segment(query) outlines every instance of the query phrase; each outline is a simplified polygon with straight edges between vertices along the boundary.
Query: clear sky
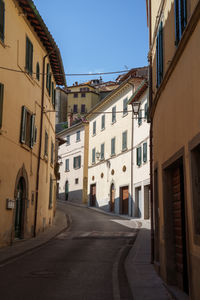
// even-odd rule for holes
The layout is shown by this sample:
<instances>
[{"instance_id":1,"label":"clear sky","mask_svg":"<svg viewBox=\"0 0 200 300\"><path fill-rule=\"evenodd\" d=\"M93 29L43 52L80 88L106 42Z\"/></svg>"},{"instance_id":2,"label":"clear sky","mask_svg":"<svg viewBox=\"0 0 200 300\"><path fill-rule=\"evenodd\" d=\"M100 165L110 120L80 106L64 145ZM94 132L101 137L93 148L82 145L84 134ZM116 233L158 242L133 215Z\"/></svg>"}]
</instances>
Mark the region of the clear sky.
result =
<instances>
[{"instance_id":1,"label":"clear sky","mask_svg":"<svg viewBox=\"0 0 200 300\"><path fill-rule=\"evenodd\" d=\"M33 0L36 6L58 46L60 50L64 65L65 73L89 73L117 71L147 65L148 41L148 34L146 14L146 0L78 0ZM99 78L99 76L92 76L66 77L67 85L72 85L76 80L80 83L93 78ZM111 80L115 80L118 75L110 75L102 76L104 81Z\"/></svg>"}]
</instances>

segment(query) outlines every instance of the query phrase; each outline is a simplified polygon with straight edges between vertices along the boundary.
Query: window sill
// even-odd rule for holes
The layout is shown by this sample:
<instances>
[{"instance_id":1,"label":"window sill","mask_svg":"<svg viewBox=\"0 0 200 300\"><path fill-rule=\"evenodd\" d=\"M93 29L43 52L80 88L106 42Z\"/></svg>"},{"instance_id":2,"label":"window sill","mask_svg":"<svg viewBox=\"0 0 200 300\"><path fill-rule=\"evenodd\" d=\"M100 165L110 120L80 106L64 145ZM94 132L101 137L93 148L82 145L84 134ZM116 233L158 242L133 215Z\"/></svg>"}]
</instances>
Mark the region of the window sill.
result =
<instances>
[{"instance_id":1,"label":"window sill","mask_svg":"<svg viewBox=\"0 0 200 300\"><path fill-rule=\"evenodd\" d=\"M6 42L0 39L0 44L3 48L10 47L8 46L4 43Z\"/></svg>"},{"instance_id":2,"label":"window sill","mask_svg":"<svg viewBox=\"0 0 200 300\"><path fill-rule=\"evenodd\" d=\"M77 170L81 168L82 167L78 167L74 168L74 170Z\"/></svg>"},{"instance_id":3,"label":"window sill","mask_svg":"<svg viewBox=\"0 0 200 300\"><path fill-rule=\"evenodd\" d=\"M21 147L28 151L31 151L33 149L31 148L25 144L23 143L21 143Z\"/></svg>"},{"instance_id":4,"label":"window sill","mask_svg":"<svg viewBox=\"0 0 200 300\"><path fill-rule=\"evenodd\" d=\"M70 172L70 170L65 170L65 174L66 173Z\"/></svg>"},{"instance_id":5,"label":"window sill","mask_svg":"<svg viewBox=\"0 0 200 300\"><path fill-rule=\"evenodd\" d=\"M80 140L76 140L76 143L80 142L82 140L78 139Z\"/></svg>"},{"instance_id":6,"label":"window sill","mask_svg":"<svg viewBox=\"0 0 200 300\"><path fill-rule=\"evenodd\" d=\"M115 154L111 154L110 157L115 157L117 155Z\"/></svg>"},{"instance_id":7,"label":"window sill","mask_svg":"<svg viewBox=\"0 0 200 300\"><path fill-rule=\"evenodd\" d=\"M124 148L126 149L122 149L121 152L124 152L128 150L128 148Z\"/></svg>"},{"instance_id":8,"label":"window sill","mask_svg":"<svg viewBox=\"0 0 200 300\"><path fill-rule=\"evenodd\" d=\"M95 137L96 135L97 134L93 134L92 137Z\"/></svg>"},{"instance_id":9,"label":"window sill","mask_svg":"<svg viewBox=\"0 0 200 300\"><path fill-rule=\"evenodd\" d=\"M126 117L128 115L128 111L127 113L123 113L122 117Z\"/></svg>"},{"instance_id":10,"label":"window sill","mask_svg":"<svg viewBox=\"0 0 200 300\"><path fill-rule=\"evenodd\" d=\"M105 129L106 128L102 128L101 131L104 131Z\"/></svg>"},{"instance_id":11,"label":"window sill","mask_svg":"<svg viewBox=\"0 0 200 300\"><path fill-rule=\"evenodd\" d=\"M116 120L112 122L111 125L115 124L116 122Z\"/></svg>"}]
</instances>

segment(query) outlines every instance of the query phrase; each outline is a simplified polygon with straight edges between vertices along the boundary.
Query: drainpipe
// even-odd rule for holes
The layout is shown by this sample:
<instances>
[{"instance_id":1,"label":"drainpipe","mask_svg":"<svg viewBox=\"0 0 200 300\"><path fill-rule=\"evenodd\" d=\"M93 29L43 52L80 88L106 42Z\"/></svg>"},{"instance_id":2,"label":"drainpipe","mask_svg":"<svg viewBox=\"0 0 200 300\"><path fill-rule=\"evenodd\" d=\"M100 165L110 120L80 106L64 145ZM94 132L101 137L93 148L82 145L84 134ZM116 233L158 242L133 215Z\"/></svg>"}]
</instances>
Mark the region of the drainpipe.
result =
<instances>
[{"instance_id":1,"label":"drainpipe","mask_svg":"<svg viewBox=\"0 0 200 300\"><path fill-rule=\"evenodd\" d=\"M40 176L39 178L40 173L40 169L41 153L42 142L43 124L44 103L44 90L45 72L45 61L48 56L53 52L56 50L54 48L53 50L44 56L43 59L42 78L42 86L41 105L41 109L40 128L39 144L38 155L37 169L36 178L36 193L35 204L35 208L34 225L33 236L36 237L37 220L38 208L38 200L39 186L39 182Z\"/></svg>"}]
</instances>

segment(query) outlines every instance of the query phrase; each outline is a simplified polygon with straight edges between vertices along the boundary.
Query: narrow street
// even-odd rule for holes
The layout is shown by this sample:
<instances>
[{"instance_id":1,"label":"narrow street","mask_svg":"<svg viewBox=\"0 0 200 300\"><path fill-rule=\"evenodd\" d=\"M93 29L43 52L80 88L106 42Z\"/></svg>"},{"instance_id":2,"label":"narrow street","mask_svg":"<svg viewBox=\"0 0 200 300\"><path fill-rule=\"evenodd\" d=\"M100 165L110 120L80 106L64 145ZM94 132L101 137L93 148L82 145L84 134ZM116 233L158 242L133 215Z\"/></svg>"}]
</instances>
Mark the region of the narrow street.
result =
<instances>
[{"instance_id":1,"label":"narrow street","mask_svg":"<svg viewBox=\"0 0 200 300\"><path fill-rule=\"evenodd\" d=\"M127 221L120 218L102 214L83 207L78 207L63 203L60 205L65 212L70 215L71 221L71 225L69 229L60 234L54 239L44 246L0 267L0 280L1 300L8 300L41 299L68 299L72 300L83 299L93 300L98 299L108 300L115 299L114 294L118 284L118 278L120 283L119 287L121 296L125 299L132 299L130 293L122 263L121 262L119 271L115 270L116 261L119 257L120 250L127 245L133 243L136 236L136 228L130 228L126 226ZM132 227L136 226L136 222L132 221Z\"/></svg>"}]
</instances>

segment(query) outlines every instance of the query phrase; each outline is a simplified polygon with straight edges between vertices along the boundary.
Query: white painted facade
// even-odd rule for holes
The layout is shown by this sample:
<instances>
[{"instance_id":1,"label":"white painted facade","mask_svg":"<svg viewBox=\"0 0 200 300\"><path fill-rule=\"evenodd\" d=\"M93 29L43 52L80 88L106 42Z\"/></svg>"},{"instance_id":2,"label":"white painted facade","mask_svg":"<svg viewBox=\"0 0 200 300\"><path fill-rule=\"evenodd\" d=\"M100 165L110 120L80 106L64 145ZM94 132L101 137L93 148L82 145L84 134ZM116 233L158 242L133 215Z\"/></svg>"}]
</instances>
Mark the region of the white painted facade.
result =
<instances>
[{"instance_id":1,"label":"white painted facade","mask_svg":"<svg viewBox=\"0 0 200 300\"><path fill-rule=\"evenodd\" d=\"M59 172L60 172L59 189L58 195L60 199L80 203L82 202L83 178L84 153L85 128L82 123L73 126L59 133L59 137L65 140L65 143L60 146L58 151L60 167ZM74 165L74 158L80 157L80 168L79 165L78 159L76 159L76 165ZM78 138L80 133L80 139ZM67 189L69 190L67 194ZM65 161L68 160L68 163ZM67 187L68 183L68 189ZM68 194L68 196L65 195Z\"/></svg>"},{"instance_id":2,"label":"white painted facade","mask_svg":"<svg viewBox=\"0 0 200 300\"><path fill-rule=\"evenodd\" d=\"M89 126L89 150L88 173L88 201L89 205L94 205L108 211L112 210L111 203L111 185L114 184L114 205L113 212L132 215L133 211L133 203L131 197L131 150L132 128L132 112L123 113L123 103L125 99L129 100L135 91L141 80L133 78L126 83L122 83L118 89L117 89L104 99L88 116ZM104 144L104 159L97 159L95 156L95 164L92 160L92 152L94 148L96 153L101 151L101 144ZM124 209L124 203L122 200L122 188L126 190L126 186L128 190L128 207ZM127 131L127 146L125 150L122 149L122 134ZM95 203L92 204L92 188L91 186L96 184L96 196ZM115 155L111 155L111 139L115 138ZM112 111L113 107L116 107L116 115L116 122L112 122ZM102 119L103 114L105 117L105 129L101 129ZM93 133L93 123L96 122L96 134ZM131 110L130 104L127 107L130 112ZM95 112L103 112L101 113L95 114Z\"/></svg>"},{"instance_id":3,"label":"white painted facade","mask_svg":"<svg viewBox=\"0 0 200 300\"><path fill-rule=\"evenodd\" d=\"M138 119L134 119L133 142L133 148L134 146L133 155L133 190L134 216L137 217L148 219L150 216L150 166L149 137L150 125L147 121L147 119L145 116L145 104L147 107L147 88L146 90L137 101L140 101L140 109L142 114L141 125L138 124ZM141 163L138 167L137 160L137 149L141 147ZM146 143L147 154L145 158L144 154L145 150L143 145Z\"/></svg>"}]
</instances>

